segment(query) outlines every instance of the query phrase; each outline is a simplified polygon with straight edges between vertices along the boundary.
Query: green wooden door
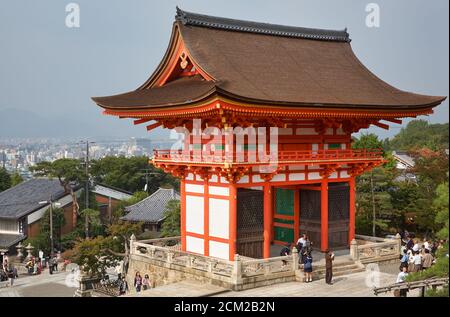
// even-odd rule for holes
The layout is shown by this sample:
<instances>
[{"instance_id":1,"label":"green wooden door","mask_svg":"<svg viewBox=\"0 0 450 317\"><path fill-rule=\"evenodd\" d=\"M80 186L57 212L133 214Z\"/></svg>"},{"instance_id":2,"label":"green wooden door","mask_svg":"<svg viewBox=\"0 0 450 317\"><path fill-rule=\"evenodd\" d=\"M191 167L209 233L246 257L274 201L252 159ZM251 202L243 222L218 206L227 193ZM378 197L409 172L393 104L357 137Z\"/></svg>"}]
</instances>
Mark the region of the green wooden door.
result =
<instances>
[{"instance_id":1,"label":"green wooden door","mask_svg":"<svg viewBox=\"0 0 450 317\"><path fill-rule=\"evenodd\" d=\"M287 189L277 188L276 193L274 228L274 240L289 243L293 242L294 238L294 232L293 228L289 228L278 226L276 224L287 224L293 226L294 220L277 218L277 215L290 216L294 217L294 190Z\"/></svg>"}]
</instances>

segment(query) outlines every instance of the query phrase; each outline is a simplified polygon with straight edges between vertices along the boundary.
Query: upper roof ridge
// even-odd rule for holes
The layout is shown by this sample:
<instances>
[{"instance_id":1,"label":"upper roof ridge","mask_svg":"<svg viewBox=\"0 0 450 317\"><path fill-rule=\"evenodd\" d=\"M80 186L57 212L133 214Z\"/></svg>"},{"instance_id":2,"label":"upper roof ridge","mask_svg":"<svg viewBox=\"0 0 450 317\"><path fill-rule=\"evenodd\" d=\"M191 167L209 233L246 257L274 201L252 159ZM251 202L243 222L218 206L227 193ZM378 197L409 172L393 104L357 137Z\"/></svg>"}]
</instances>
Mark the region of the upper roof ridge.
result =
<instances>
[{"instance_id":1,"label":"upper roof ridge","mask_svg":"<svg viewBox=\"0 0 450 317\"><path fill-rule=\"evenodd\" d=\"M176 7L177 12L175 19L185 25L189 25L228 30L233 31L255 33L277 36L294 37L307 39L331 41L344 42L350 42L349 34L346 27L344 30L330 30L311 28L299 27L264 23L226 18L193 13L182 10L178 7Z\"/></svg>"}]
</instances>

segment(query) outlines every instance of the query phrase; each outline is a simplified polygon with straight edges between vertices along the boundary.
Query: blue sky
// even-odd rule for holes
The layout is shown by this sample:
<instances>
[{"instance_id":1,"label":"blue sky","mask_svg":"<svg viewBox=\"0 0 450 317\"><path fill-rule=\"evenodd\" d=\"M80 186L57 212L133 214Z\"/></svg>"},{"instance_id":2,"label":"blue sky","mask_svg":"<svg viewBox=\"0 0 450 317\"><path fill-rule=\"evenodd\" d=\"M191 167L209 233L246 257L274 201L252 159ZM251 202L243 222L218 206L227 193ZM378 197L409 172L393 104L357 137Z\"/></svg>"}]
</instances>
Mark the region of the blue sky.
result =
<instances>
[{"instance_id":1,"label":"blue sky","mask_svg":"<svg viewBox=\"0 0 450 317\"><path fill-rule=\"evenodd\" d=\"M97 135L142 136L148 135L144 127L133 126L131 122L102 115L100 110L89 97L115 94L135 89L148 78L163 56L168 44L176 5L186 10L213 15L287 25L337 29L348 28L356 55L373 72L387 82L403 90L432 95L448 95L449 79L449 37L448 0L424 1L420 0L372 1L350 0L279 1L233 0L222 1L206 0L151 1L147 0L86 0L70 1L58 0L36 1L2 1L0 12L0 109L16 109L30 111L44 117L64 117L89 123L101 130ZM81 28L66 28L65 23L65 6L71 2L79 3ZM380 5L380 28L368 28L365 23L366 14L365 7L370 1ZM423 118L432 122L448 122L448 100L436 109L435 114ZM377 128L372 130L384 137L397 133L400 126L394 126L387 132Z\"/></svg>"}]
</instances>

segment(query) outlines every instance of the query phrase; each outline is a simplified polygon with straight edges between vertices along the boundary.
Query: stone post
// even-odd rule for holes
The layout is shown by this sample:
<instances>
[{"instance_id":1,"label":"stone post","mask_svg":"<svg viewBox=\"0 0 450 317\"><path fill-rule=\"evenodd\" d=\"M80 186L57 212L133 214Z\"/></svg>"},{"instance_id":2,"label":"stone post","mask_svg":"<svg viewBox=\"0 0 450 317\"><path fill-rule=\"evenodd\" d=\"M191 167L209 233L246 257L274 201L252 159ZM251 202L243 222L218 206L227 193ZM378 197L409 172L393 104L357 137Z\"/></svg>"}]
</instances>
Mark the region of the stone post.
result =
<instances>
[{"instance_id":1,"label":"stone post","mask_svg":"<svg viewBox=\"0 0 450 317\"><path fill-rule=\"evenodd\" d=\"M295 247L293 247L292 252L292 269L294 273L298 268L298 261L299 257L297 248Z\"/></svg>"},{"instance_id":2,"label":"stone post","mask_svg":"<svg viewBox=\"0 0 450 317\"><path fill-rule=\"evenodd\" d=\"M16 246L17 254L17 258L19 262L22 262L24 256L23 251L23 246L21 242L18 242L20 243Z\"/></svg>"},{"instance_id":3,"label":"stone post","mask_svg":"<svg viewBox=\"0 0 450 317\"><path fill-rule=\"evenodd\" d=\"M350 244L350 253L351 257L354 261L358 261L359 259L358 247L356 239L353 239Z\"/></svg>"},{"instance_id":4,"label":"stone post","mask_svg":"<svg viewBox=\"0 0 450 317\"><path fill-rule=\"evenodd\" d=\"M174 256L173 252L169 251L167 253L167 263L171 264L173 261L173 256Z\"/></svg>"},{"instance_id":5,"label":"stone post","mask_svg":"<svg viewBox=\"0 0 450 317\"><path fill-rule=\"evenodd\" d=\"M401 245L402 243L401 236L398 232L395 237L395 238L397 241L396 249L398 254L401 254Z\"/></svg>"},{"instance_id":6,"label":"stone post","mask_svg":"<svg viewBox=\"0 0 450 317\"><path fill-rule=\"evenodd\" d=\"M130 254L134 254L136 253L135 251L134 242L136 242L136 237L133 233L130 238Z\"/></svg>"},{"instance_id":7,"label":"stone post","mask_svg":"<svg viewBox=\"0 0 450 317\"><path fill-rule=\"evenodd\" d=\"M187 258L186 267L191 268L192 266L192 262L191 255L189 254L187 254Z\"/></svg>"},{"instance_id":8,"label":"stone post","mask_svg":"<svg viewBox=\"0 0 450 317\"><path fill-rule=\"evenodd\" d=\"M27 255L26 260L30 260L32 258L32 254L31 254L33 249L35 248L29 243L26 247Z\"/></svg>"},{"instance_id":9,"label":"stone post","mask_svg":"<svg viewBox=\"0 0 450 317\"><path fill-rule=\"evenodd\" d=\"M235 254L233 265L233 269L231 277L231 280L233 287L235 290L239 290L241 285L242 285L242 262L240 256L237 254Z\"/></svg>"}]
</instances>

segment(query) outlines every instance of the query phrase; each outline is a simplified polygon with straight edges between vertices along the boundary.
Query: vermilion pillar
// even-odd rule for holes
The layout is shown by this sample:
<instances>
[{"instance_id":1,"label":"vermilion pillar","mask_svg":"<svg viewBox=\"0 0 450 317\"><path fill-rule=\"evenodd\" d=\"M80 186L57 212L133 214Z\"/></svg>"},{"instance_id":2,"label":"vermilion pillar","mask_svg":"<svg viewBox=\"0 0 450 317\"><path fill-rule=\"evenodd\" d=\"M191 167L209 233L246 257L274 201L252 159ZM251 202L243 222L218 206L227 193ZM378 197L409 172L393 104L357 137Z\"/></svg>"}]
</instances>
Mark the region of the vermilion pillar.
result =
<instances>
[{"instance_id":1,"label":"vermilion pillar","mask_svg":"<svg viewBox=\"0 0 450 317\"><path fill-rule=\"evenodd\" d=\"M229 260L233 260L236 253L237 230L237 187L232 183L229 187Z\"/></svg>"},{"instance_id":2,"label":"vermilion pillar","mask_svg":"<svg viewBox=\"0 0 450 317\"><path fill-rule=\"evenodd\" d=\"M300 191L297 187L294 191L294 242L295 242L299 239L300 235L300 227L299 229L300 223Z\"/></svg>"},{"instance_id":3,"label":"vermilion pillar","mask_svg":"<svg viewBox=\"0 0 450 317\"><path fill-rule=\"evenodd\" d=\"M322 180L321 187L321 251L326 251L328 248L328 178L324 177Z\"/></svg>"},{"instance_id":4,"label":"vermilion pillar","mask_svg":"<svg viewBox=\"0 0 450 317\"><path fill-rule=\"evenodd\" d=\"M208 178L204 177L204 207L204 254L205 256L209 256L209 230L210 232L209 225L209 189Z\"/></svg>"},{"instance_id":5,"label":"vermilion pillar","mask_svg":"<svg viewBox=\"0 0 450 317\"><path fill-rule=\"evenodd\" d=\"M272 227L272 211L273 205L271 187L269 183L264 184L264 237L263 258L269 258L270 256L271 235Z\"/></svg>"},{"instance_id":6,"label":"vermilion pillar","mask_svg":"<svg viewBox=\"0 0 450 317\"><path fill-rule=\"evenodd\" d=\"M181 234L181 245L182 251L186 251L186 201L185 184L185 180L182 178L180 181L180 214L181 230L180 228Z\"/></svg>"},{"instance_id":7,"label":"vermilion pillar","mask_svg":"<svg viewBox=\"0 0 450 317\"><path fill-rule=\"evenodd\" d=\"M348 240L349 238L349 245L351 242L355 237L355 218L356 198L356 194L355 177L351 177L350 181L349 182L349 235Z\"/></svg>"}]
</instances>

